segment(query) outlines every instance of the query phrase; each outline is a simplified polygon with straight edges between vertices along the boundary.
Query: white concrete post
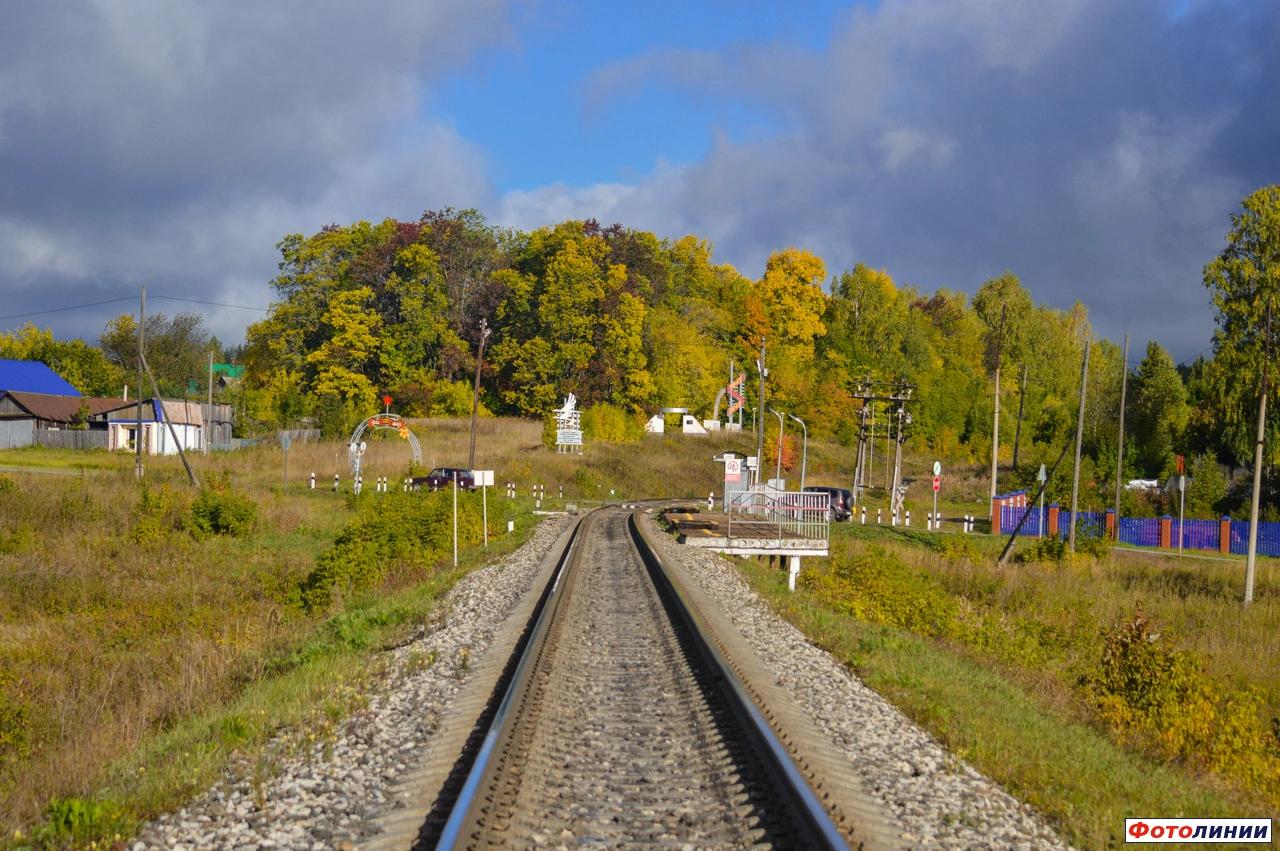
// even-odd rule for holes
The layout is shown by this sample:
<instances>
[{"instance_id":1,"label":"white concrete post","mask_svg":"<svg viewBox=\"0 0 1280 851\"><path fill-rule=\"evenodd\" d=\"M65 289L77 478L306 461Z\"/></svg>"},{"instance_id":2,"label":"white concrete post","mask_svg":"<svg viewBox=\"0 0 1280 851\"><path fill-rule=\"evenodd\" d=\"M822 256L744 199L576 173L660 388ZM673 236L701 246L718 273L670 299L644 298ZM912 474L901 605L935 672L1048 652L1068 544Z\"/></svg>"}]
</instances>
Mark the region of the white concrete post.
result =
<instances>
[{"instance_id":1,"label":"white concrete post","mask_svg":"<svg viewBox=\"0 0 1280 851\"><path fill-rule=\"evenodd\" d=\"M335 472L334 477L333 491L336 492L339 490L339 474Z\"/></svg>"},{"instance_id":2,"label":"white concrete post","mask_svg":"<svg viewBox=\"0 0 1280 851\"><path fill-rule=\"evenodd\" d=\"M794 592L796 584L796 580L800 570L800 556L792 555L788 557L789 566L788 585L790 591Z\"/></svg>"},{"instance_id":3,"label":"white concrete post","mask_svg":"<svg viewBox=\"0 0 1280 851\"><path fill-rule=\"evenodd\" d=\"M316 485L316 475L313 470L310 475L310 479L309 484L311 490L314 490Z\"/></svg>"}]
</instances>

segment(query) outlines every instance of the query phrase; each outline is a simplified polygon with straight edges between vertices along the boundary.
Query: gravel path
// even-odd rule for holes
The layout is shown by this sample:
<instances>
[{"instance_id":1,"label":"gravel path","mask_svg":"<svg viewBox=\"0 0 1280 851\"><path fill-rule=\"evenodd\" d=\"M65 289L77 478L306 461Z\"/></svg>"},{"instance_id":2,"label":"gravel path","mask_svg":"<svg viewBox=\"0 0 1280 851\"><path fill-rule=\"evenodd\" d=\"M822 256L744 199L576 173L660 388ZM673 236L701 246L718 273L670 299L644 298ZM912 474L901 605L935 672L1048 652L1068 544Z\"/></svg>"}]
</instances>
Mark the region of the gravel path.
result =
<instances>
[{"instance_id":1,"label":"gravel path","mask_svg":"<svg viewBox=\"0 0 1280 851\"><path fill-rule=\"evenodd\" d=\"M415 759L461 685L472 660L488 646L496 629L533 583L543 557L570 520L562 516L542 522L528 542L497 565L474 571L459 582L447 597L442 619L410 643L386 654L390 674L376 694L369 695L369 707L343 720L333 737L316 737L314 731L290 730L267 745L272 770L264 777L250 765L233 766L215 786L180 810L163 815L145 826L130 847L132 851L149 849L262 848L315 849L352 848L358 845L369 818L385 808L392 784Z\"/></svg>"},{"instance_id":2,"label":"gravel path","mask_svg":"<svg viewBox=\"0 0 1280 851\"><path fill-rule=\"evenodd\" d=\"M867 789L884 803L908 832L902 837L908 846L922 848L967 848L1063 849L1068 847L1037 813L949 752L931 736L856 677L829 654L810 643L800 631L772 611L723 556L676 544L668 535L660 535L664 558L677 560L711 598L717 601L763 662L864 777Z\"/></svg>"}]
</instances>

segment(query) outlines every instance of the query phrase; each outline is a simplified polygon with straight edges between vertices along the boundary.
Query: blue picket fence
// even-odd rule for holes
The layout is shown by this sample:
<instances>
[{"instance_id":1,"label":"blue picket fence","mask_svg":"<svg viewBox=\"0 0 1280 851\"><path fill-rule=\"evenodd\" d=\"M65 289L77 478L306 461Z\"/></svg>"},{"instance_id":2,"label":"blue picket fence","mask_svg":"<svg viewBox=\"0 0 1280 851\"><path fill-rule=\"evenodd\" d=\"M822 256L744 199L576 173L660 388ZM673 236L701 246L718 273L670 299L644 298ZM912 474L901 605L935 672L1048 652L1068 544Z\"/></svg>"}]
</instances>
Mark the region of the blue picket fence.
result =
<instances>
[{"instance_id":1,"label":"blue picket fence","mask_svg":"<svg viewBox=\"0 0 1280 851\"><path fill-rule=\"evenodd\" d=\"M1272 522L1259 522L1257 541L1257 550L1259 554L1269 556L1280 556L1280 523ZM1247 554L1248 543L1249 525L1248 521L1232 521L1230 525L1230 551L1235 554Z\"/></svg>"},{"instance_id":2,"label":"blue picket fence","mask_svg":"<svg viewBox=\"0 0 1280 851\"><path fill-rule=\"evenodd\" d=\"M1182 525L1182 545L1184 549L1209 550L1218 550L1220 541L1220 522L1216 520L1201 520L1183 520ZM1175 518L1171 525L1171 541L1176 547L1179 531L1179 522Z\"/></svg>"},{"instance_id":3,"label":"blue picket fence","mask_svg":"<svg viewBox=\"0 0 1280 851\"><path fill-rule=\"evenodd\" d=\"M1001 510L1001 528L1006 531L1010 531L1015 528L1025 514L1027 515L1026 520L1021 529L1019 536L1040 537L1042 526L1040 518L1041 513L1039 507L1029 507L1025 508L1009 506L1004 506ZM1047 534L1047 515L1043 525L1044 533Z\"/></svg>"},{"instance_id":4,"label":"blue picket fence","mask_svg":"<svg viewBox=\"0 0 1280 851\"><path fill-rule=\"evenodd\" d=\"M1085 537L1100 538L1106 535L1105 512L1078 512L1076 516L1076 537ZM1071 511L1061 511L1059 515L1059 531L1065 538L1070 527L1071 517Z\"/></svg>"},{"instance_id":5,"label":"blue picket fence","mask_svg":"<svg viewBox=\"0 0 1280 851\"><path fill-rule=\"evenodd\" d=\"M1170 526L1170 548L1177 548L1179 533L1182 538L1182 547L1187 550L1220 551L1221 522L1217 520L1187 519L1182 522L1180 534L1178 519L1172 519ZM1120 517L1116 536L1121 543L1142 547L1160 547L1161 517L1140 518ZM1001 527L1006 534L1014 529L1025 514L1026 520L1019 533L1021 537L1038 537L1041 533L1041 514L1038 507L1018 507L1004 506L1001 511ZM1265 556L1280 557L1280 522L1263 522L1259 524L1258 553ZM1076 537L1103 537L1106 532L1106 512L1078 512ZM1245 554L1247 550L1249 525L1247 521L1231 521L1229 549L1232 554ZM1070 524L1071 512L1063 510L1059 512L1058 526L1059 534L1066 538ZM1046 509L1043 530L1048 534L1048 513Z\"/></svg>"},{"instance_id":6,"label":"blue picket fence","mask_svg":"<svg viewBox=\"0 0 1280 851\"><path fill-rule=\"evenodd\" d=\"M1135 546L1148 547L1158 547L1160 543L1160 518L1133 518L1121 517L1118 524L1118 537L1121 542Z\"/></svg>"}]
</instances>

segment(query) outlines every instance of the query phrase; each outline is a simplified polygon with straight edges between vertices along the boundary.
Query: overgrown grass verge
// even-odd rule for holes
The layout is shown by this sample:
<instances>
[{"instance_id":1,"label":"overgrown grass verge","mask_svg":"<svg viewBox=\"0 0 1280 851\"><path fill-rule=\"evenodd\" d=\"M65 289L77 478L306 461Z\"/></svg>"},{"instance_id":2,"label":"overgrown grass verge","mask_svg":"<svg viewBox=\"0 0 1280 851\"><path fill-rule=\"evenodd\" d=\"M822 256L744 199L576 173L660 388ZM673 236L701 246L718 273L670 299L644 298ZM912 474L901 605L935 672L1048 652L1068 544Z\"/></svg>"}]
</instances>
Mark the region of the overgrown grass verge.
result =
<instances>
[{"instance_id":1,"label":"overgrown grass verge","mask_svg":"<svg viewBox=\"0 0 1280 851\"><path fill-rule=\"evenodd\" d=\"M837 612L810 590L787 591L785 574L745 561L741 567L754 588L780 613L950 748L1017 796L1043 811L1069 842L1084 849L1124 845L1124 817L1153 814L1192 817L1261 815L1256 803L1203 775L1196 775L1124 748L1082 718L1068 695L978 660L958 649L898 627L870 624L851 614Z\"/></svg>"},{"instance_id":2,"label":"overgrown grass verge","mask_svg":"<svg viewBox=\"0 0 1280 851\"><path fill-rule=\"evenodd\" d=\"M533 525L528 503L490 500L490 530L516 519L517 535L493 534L487 552L477 547L480 537L478 495L460 499L461 566L455 571L447 558L446 494L366 494L357 499L317 491L286 494L234 487L228 477L209 477L211 487L197 495L156 475L139 488L125 474L108 474L90 479L18 478L0 493L0 719L0 847L33 845L42 848L112 844L143 819L182 801L209 782L234 754L251 761L255 776L271 767L263 744L285 725L301 724L302 735L325 736L367 689L370 652L399 640L426 619L438 599L467 569L516 547ZM334 543L344 525L375 533ZM319 565L330 566L329 583L315 581ZM304 605L306 588L326 590ZM374 559L374 570L356 560Z\"/></svg>"}]
</instances>

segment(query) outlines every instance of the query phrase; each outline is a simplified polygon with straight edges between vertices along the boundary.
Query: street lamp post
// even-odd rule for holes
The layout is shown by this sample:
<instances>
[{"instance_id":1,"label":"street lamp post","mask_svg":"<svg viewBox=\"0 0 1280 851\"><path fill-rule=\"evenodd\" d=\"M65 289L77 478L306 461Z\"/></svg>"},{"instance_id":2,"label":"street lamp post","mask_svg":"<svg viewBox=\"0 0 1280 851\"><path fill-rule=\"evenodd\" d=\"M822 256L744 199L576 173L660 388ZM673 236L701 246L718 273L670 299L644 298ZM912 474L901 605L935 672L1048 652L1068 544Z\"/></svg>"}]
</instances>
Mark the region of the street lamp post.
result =
<instances>
[{"instance_id":1,"label":"street lamp post","mask_svg":"<svg viewBox=\"0 0 1280 851\"><path fill-rule=\"evenodd\" d=\"M793 414L788 414L789 417L801 425L803 432L802 468L800 482L800 490L804 491L807 468L807 427L803 420Z\"/></svg>"},{"instance_id":2,"label":"street lamp post","mask_svg":"<svg viewBox=\"0 0 1280 851\"><path fill-rule=\"evenodd\" d=\"M780 428L777 449L776 469L775 480L781 480L781 463L782 459L785 422L784 415L773 408L769 408L770 412L779 418Z\"/></svg>"}]
</instances>

